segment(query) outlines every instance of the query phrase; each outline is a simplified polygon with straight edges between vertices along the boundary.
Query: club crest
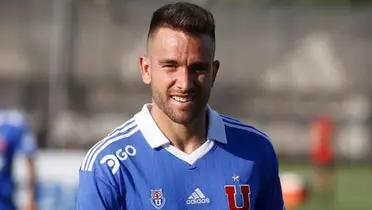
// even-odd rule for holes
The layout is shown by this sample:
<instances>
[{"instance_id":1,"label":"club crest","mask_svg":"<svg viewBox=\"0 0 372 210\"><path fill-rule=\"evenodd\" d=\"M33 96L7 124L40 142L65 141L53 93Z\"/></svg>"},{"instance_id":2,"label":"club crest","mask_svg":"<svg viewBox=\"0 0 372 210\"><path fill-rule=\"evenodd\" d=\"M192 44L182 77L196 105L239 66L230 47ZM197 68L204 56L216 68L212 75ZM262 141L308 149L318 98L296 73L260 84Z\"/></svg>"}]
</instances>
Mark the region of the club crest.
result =
<instances>
[{"instance_id":1,"label":"club crest","mask_svg":"<svg viewBox=\"0 0 372 210\"><path fill-rule=\"evenodd\" d=\"M151 190L151 203L156 209L160 209L164 206L165 202L165 198L163 194L162 189L158 189L160 190Z\"/></svg>"}]
</instances>

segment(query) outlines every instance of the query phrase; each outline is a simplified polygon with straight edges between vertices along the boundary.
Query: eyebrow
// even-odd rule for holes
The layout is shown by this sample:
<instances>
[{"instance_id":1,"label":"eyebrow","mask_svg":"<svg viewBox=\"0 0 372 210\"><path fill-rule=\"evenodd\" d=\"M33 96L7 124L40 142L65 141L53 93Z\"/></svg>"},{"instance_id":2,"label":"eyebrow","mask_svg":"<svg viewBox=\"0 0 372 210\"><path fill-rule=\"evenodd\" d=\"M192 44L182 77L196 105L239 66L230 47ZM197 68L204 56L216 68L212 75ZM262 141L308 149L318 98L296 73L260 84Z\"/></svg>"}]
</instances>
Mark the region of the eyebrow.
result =
<instances>
[{"instance_id":1,"label":"eyebrow","mask_svg":"<svg viewBox=\"0 0 372 210\"><path fill-rule=\"evenodd\" d=\"M208 68L209 67L209 63L208 62L198 61L200 62L196 62L190 65L191 68Z\"/></svg>"},{"instance_id":2,"label":"eyebrow","mask_svg":"<svg viewBox=\"0 0 372 210\"><path fill-rule=\"evenodd\" d=\"M197 62L190 64L193 65L209 65L209 62L207 61L197 61Z\"/></svg>"},{"instance_id":3,"label":"eyebrow","mask_svg":"<svg viewBox=\"0 0 372 210\"><path fill-rule=\"evenodd\" d=\"M163 59L159 61L159 64L177 64L178 62L174 60L170 59Z\"/></svg>"},{"instance_id":4,"label":"eyebrow","mask_svg":"<svg viewBox=\"0 0 372 210\"><path fill-rule=\"evenodd\" d=\"M171 59L163 59L159 61L159 64L177 64L179 63L175 60ZM209 62L205 61L198 61L189 65L190 66L199 66L197 67L204 66L209 66Z\"/></svg>"}]
</instances>

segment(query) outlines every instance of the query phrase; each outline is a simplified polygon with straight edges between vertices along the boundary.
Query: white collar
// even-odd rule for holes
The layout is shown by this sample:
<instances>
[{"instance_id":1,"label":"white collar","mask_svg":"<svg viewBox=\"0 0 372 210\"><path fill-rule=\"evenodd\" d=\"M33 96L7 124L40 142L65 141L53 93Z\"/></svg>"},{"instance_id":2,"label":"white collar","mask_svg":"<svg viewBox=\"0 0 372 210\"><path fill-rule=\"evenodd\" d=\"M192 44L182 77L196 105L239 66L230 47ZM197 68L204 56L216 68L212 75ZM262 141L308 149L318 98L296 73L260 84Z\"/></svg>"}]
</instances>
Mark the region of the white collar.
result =
<instances>
[{"instance_id":1,"label":"white collar","mask_svg":"<svg viewBox=\"0 0 372 210\"><path fill-rule=\"evenodd\" d=\"M162 146L169 145L170 143L169 139L164 135L157 125L152 117L150 112L151 104L145 104L140 112L134 116L135 120L147 142L153 149ZM207 140L211 140L226 144L227 142L224 125L222 119L218 113L208 106L207 105L209 118L208 133Z\"/></svg>"}]
</instances>

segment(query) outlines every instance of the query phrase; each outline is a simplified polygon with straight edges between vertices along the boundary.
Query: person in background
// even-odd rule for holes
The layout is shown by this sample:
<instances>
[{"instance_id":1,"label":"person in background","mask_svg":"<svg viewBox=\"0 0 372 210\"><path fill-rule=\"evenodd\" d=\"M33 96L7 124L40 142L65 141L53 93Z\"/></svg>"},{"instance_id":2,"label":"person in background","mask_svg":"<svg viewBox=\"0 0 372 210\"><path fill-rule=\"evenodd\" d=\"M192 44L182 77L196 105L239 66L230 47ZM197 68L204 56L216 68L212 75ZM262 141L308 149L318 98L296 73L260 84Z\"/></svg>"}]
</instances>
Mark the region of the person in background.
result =
<instances>
[{"instance_id":1,"label":"person in background","mask_svg":"<svg viewBox=\"0 0 372 210\"><path fill-rule=\"evenodd\" d=\"M312 143L311 152L311 158L312 164L315 168L314 185L315 192L320 201L325 204L330 205L332 201L334 190L334 160L333 141L335 129L334 123L330 117L326 115L318 115L313 121L311 125L311 139Z\"/></svg>"},{"instance_id":2,"label":"person in background","mask_svg":"<svg viewBox=\"0 0 372 210\"><path fill-rule=\"evenodd\" d=\"M34 158L36 151L36 144L34 135L29 126L24 116L19 112L11 110L0 110L0 210L15 210L16 206L14 202L15 186L12 169L14 168L13 164L15 163L14 159L16 154L21 154L25 156L27 160L26 161L28 176L28 200L24 209L27 210L36 210L35 191L35 179Z\"/></svg>"}]
</instances>

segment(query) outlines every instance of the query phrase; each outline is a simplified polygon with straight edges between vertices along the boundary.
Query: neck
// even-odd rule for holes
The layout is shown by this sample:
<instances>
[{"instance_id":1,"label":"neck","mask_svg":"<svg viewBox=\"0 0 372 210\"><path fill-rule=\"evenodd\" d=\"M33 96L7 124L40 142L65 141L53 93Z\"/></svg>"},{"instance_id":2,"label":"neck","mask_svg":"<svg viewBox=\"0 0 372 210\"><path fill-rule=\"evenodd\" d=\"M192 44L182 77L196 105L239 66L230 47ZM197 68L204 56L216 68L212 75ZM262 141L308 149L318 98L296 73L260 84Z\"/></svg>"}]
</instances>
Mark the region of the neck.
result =
<instances>
[{"instance_id":1,"label":"neck","mask_svg":"<svg viewBox=\"0 0 372 210\"><path fill-rule=\"evenodd\" d=\"M188 154L191 153L201 146L206 140L207 134L207 115L206 111L201 114L190 122L185 124L177 123L173 121L162 111L155 105L153 105L151 110L151 114L154 120L160 129L163 133L170 141L172 145L184 152Z\"/></svg>"}]
</instances>

